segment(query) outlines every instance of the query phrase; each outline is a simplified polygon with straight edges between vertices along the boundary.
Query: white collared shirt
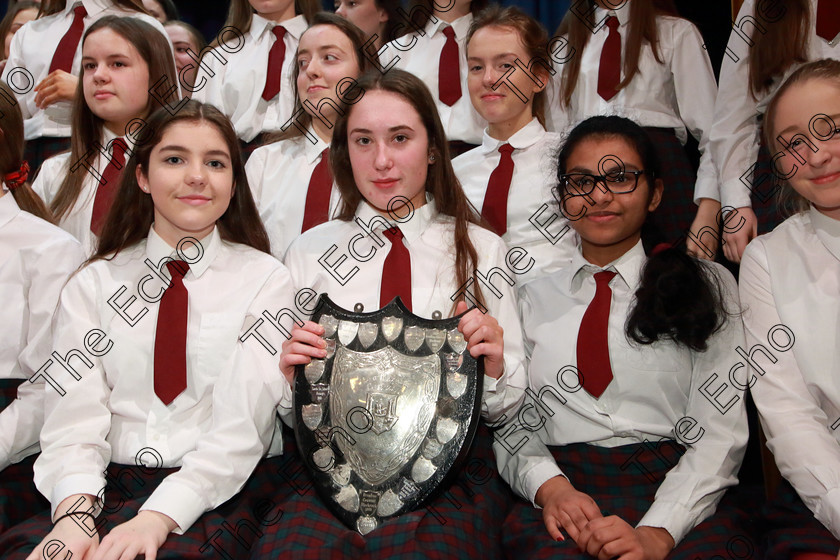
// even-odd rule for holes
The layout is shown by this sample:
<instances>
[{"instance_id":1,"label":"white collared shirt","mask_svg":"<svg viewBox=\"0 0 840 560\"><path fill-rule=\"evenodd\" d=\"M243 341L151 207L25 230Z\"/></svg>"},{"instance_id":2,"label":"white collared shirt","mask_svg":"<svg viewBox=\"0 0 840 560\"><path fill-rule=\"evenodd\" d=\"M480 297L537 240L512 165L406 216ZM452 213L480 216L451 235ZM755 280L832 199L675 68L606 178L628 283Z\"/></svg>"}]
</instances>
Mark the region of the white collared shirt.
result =
<instances>
[{"instance_id":1,"label":"white collared shirt","mask_svg":"<svg viewBox=\"0 0 840 560\"><path fill-rule=\"evenodd\" d=\"M301 233L309 183L313 170L320 163L322 152L330 146L322 140L309 128L317 143L312 143L307 137L303 136L281 141L257 148L251 155L245 167L249 185L262 220L270 237L272 254L281 259L291 243ZM341 197L334 182L330 199L330 216L333 217Z\"/></svg>"},{"instance_id":2,"label":"white collared shirt","mask_svg":"<svg viewBox=\"0 0 840 560\"><path fill-rule=\"evenodd\" d=\"M487 122L480 116L472 105L467 84L468 70L466 55L466 37L473 20L473 14L468 14L457 19L450 24L438 18L430 19L424 29L424 36L417 33L411 33L386 44L379 52L380 64L386 69L394 62L395 67L409 72L420 78L427 86L435 102L448 140L477 144L481 142L483 129L487 126ZM440 56L447 39L442 30L447 26L451 26L454 32L459 51L459 65L462 96L450 107L439 100L439 76Z\"/></svg>"},{"instance_id":3,"label":"white collared shirt","mask_svg":"<svg viewBox=\"0 0 840 560\"><path fill-rule=\"evenodd\" d=\"M0 347L0 379L31 379L51 351L51 320L64 282L83 260L84 256L78 242L65 232L19 208L12 194L7 192L0 200L0 291L4 296L0 319L5 328ZM24 382L19 386L17 399L0 412L0 470L38 451L38 440L43 421L44 379L38 377L32 382Z\"/></svg>"},{"instance_id":4,"label":"white collared shirt","mask_svg":"<svg viewBox=\"0 0 840 560\"><path fill-rule=\"evenodd\" d=\"M555 66L556 73L551 80L548 90L549 100L548 129L559 132L566 131L585 119L597 115L617 115L629 118L644 127L671 128L683 145L687 140L687 131L698 141L701 158L695 186L694 200L701 198L720 199L716 170L708 145L717 88L714 73L699 30L689 20L668 16L657 16L656 21L659 54L663 62L659 64L648 44L643 45L639 57L639 70L630 83L622 89L609 101L605 101L597 91L600 56L609 31L605 24L591 35L584 51L576 56L582 56L578 80L568 109L562 106L560 97L563 83L563 68ZM619 21L623 53L626 48L629 31L629 2L614 12ZM596 7L595 22L604 21L609 12Z\"/></svg>"},{"instance_id":5,"label":"white collared shirt","mask_svg":"<svg viewBox=\"0 0 840 560\"><path fill-rule=\"evenodd\" d=\"M552 194L552 189L557 183L556 173L557 163L555 155L561 135L547 132L535 117L531 122L511 136L508 141L501 141L491 137L485 128L482 144L453 160L453 167L467 197L480 214L483 206L490 176L499 164L501 156L498 150L502 144L508 143L515 149L512 155L514 167L507 203L507 230L502 237L510 249L520 248L527 251L527 256L522 257L521 267L525 269L528 259L533 259L533 268L516 276L519 284L556 270L570 261L576 242L576 234L569 226Z\"/></svg>"},{"instance_id":6,"label":"white collared shirt","mask_svg":"<svg viewBox=\"0 0 840 560\"><path fill-rule=\"evenodd\" d=\"M751 45L744 37L751 37L756 31L756 24L765 27L785 24L766 19L779 17L775 8L755 12L756 0L744 0L735 24L740 24L739 30L731 33L721 68L719 90L714 109L714 121L710 135L710 145L720 178L722 205L735 208L751 206L750 194L753 176L751 170L758 157L760 138L759 118L784 80L804 63L794 62L784 75L776 78L768 89L760 93L758 101L753 98L749 84L749 62ZM840 60L840 40L833 45L816 34L816 14L817 0L811 0L811 27L806 34L808 43L808 62L826 58ZM789 170L795 159L791 156L778 162L779 170ZM759 188L771 193L770 178ZM819 145L818 139L811 140Z\"/></svg>"},{"instance_id":7,"label":"white collared shirt","mask_svg":"<svg viewBox=\"0 0 840 560\"><path fill-rule=\"evenodd\" d=\"M272 313L293 305L293 291L288 272L275 258L246 246L222 241L217 228L200 242L179 244L179 254L191 267L182 281L190 297L187 332L187 388L167 406L155 394L153 385L155 332L160 299L170 277L163 261L176 252L151 229L147 239L109 259L94 261L72 277L62 292L54 325L53 350L62 356L75 349L92 364L88 368L78 356L71 361L81 379L75 379L60 363L53 363L45 370L66 393L62 396L50 385L46 391L46 420L41 436L42 452L35 465L35 484L55 507L68 496L81 493L98 495L106 483L103 473L109 463L166 467L181 466L213 423L231 421L213 409L214 387L227 371L239 338L266 311ZM147 503L176 521L184 531L195 519L186 513L196 506L199 512L216 507L239 489L223 478L200 494L186 488L179 492L153 494ZM193 466L212 473L222 463L234 469L241 468L237 454L217 454L207 463ZM258 366L279 375L276 358L266 352ZM235 439L226 446L231 449L251 443ZM185 494L192 498L182 503ZM263 329L269 339L273 334Z\"/></svg>"},{"instance_id":8,"label":"white collared shirt","mask_svg":"<svg viewBox=\"0 0 840 560\"><path fill-rule=\"evenodd\" d=\"M332 220L305 232L292 243L284 260L293 276L295 289L311 288L317 294L326 292L336 304L351 310L360 302L368 312L379 309L381 280L385 261L391 245L382 232L385 228L385 220L363 200L357 209L356 218L375 231L375 237L368 237L357 221ZM494 271L489 280L498 291L498 298L482 283L481 288L487 302L488 313L497 320L504 331L505 357L505 372L498 381L485 376L483 414L490 420L496 420L519 405L525 386L524 357L513 276L506 268L505 260L506 248L504 242L492 232L470 224L469 236L478 254L478 271L485 276ZM398 224L403 234L403 242L411 257L411 278L412 312L418 316L430 318L436 310L444 317L452 316L453 298L460 290L455 281L454 242L454 219L437 212L434 202L430 201L414 211L409 220ZM318 261L332 263L347 258L330 271Z\"/></svg>"},{"instance_id":9,"label":"white collared shirt","mask_svg":"<svg viewBox=\"0 0 840 560\"><path fill-rule=\"evenodd\" d=\"M230 118L239 137L246 142L250 141L263 131L279 130L292 117L295 103L292 76L299 39L308 26L305 17L300 15L278 24L287 30L283 40L286 48L281 75L282 82L279 94L269 101L265 101L262 96L266 80L269 52L276 39L272 31L275 24L256 14L252 14L250 30L244 34L244 44L237 51L238 45L234 42L228 48L218 47L204 56L196 77L193 99L214 105Z\"/></svg>"},{"instance_id":10,"label":"white collared shirt","mask_svg":"<svg viewBox=\"0 0 840 560\"><path fill-rule=\"evenodd\" d=\"M500 472L518 494L532 501L543 482L562 473L546 446L585 443L607 447L669 439L690 442L704 429L702 437L695 441L665 477L640 525L666 528L677 543L691 528L713 513L726 487L734 485L749 436L742 392L730 386L718 400L725 404L736 399L723 414L701 391L703 384L716 374L715 390L739 358L735 347L744 345L743 325L737 315L729 317L726 325L709 339L707 352L695 352L667 340L644 346L629 342L625 334L625 324L634 302L646 258L641 242L604 269L618 273L610 282L612 294L608 328L610 362L614 378L598 400L579 386L576 347L580 322L595 293L594 273L603 269L587 262L578 250L569 266L554 274L527 283L520 292L530 388L540 401L528 400L522 410L530 408L546 421L543 429L528 432L522 428L498 437L494 445ZM737 285L729 272L715 263L707 263L708 270L719 278L728 312L738 310ZM523 447L511 455L511 446L524 437L528 440ZM680 423L687 418L696 424ZM536 420L526 420L536 428Z\"/></svg>"},{"instance_id":11,"label":"white collared shirt","mask_svg":"<svg viewBox=\"0 0 840 560\"><path fill-rule=\"evenodd\" d=\"M156 28L171 43L165 30L160 22L148 15L132 11L116 6L110 0L68 0L63 11L30 22L21 27L12 40L9 56L1 80L7 84L12 73L11 87L16 93L20 108L24 118L24 132L26 141L44 136L53 137L70 137L72 101L60 101L43 110L39 109L35 103L36 92L33 87L48 76L51 62L60 41L69 30L74 19L73 8L79 3L83 4L87 12L84 22L85 29L99 19L108 15L136 17ZM82 40L80 41L71 66L71 73L78 78L81 74ZM17 68L24 69L13 72Z\"/></svg>"},{"instance_id":12,"label":"white collared shirt","mask_svg":"<svg viewBox=\"0 0 840 560\"><path fill-rule=\"evenodd\" d=\"M782 474L791 484L818 520L840 539L840 380L840 249L840 223L813 208L791 217L770 233L757 237L747 246L742 259L739 282L748 347L756 350L751 375L756 375L751 390L770 449Z\"/></svg>"},{"instance_id":13,"label":"white collared shirt","mask_svg":"<svg viewBox=\"0 0 840 560\"><path fill-rule=\"evenodd\" d=\"M90 256L95 250L98 239L90 228L96 194L100 180L87 168L79 162L70 162L70 152L65 152L49 158L44 161L36 178L31 187L49 207L57 195L63 181L68 173L84 173L82 188L74 205L61 219L59 226L72 235L81 243L86 255ZM112 155L112 143L118 137L104 126L102 132L102 146ZM100 153L97 157L91 160L90 165L102 176L110 161ZM129 150L133 149L135 139L130 136L121 137L128 146ZM76 171L71 171L72 167L76 167ZM90 150L97 150L92 145ZM129 157L127 152L126 161Z\"/></svg>"}]
</instances>

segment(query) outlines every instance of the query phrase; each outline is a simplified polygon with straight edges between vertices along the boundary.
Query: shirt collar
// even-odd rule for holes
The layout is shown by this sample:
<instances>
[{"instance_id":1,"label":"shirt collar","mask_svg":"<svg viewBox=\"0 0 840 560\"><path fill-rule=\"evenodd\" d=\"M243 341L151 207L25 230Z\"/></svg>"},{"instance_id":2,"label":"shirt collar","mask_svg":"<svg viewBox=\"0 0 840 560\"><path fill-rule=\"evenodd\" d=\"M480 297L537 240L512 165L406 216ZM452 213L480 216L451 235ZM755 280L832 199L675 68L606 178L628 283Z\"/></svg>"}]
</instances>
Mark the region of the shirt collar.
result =
<instances>
[{"instance_id":1,"label":"shirt collar","mask_svg":"<svg viewBox=\"0 0 840 560\"><path fill-rule=\"evenodd\" d=\"M629 24L629 6L630 2L625 2L622 6L616 9L612 9L606 10L600 7L596 6L594 16L595 22L600 22L610 15L615 15L619 21L620 27L623 27ZM605 23L596 31L599 32L603 29L605 33L607 30Z\"/></svg>"},{"instance_id":2,"label":"shirt collar","mask_svg":"<svg viewBox=\"0 0 840 560\"><path fill-rule=\"evenodd\" d=\"M508 143L515 149L525 149L535 144L542 139L543 139L546 133L545 129L535 116L530 122L511 136L508 140L504 141L496 139L489 135L487 127L484 131L482 145L481 149L485 154L497 151L502 144Z\"/></svg>"},{"instance_id":3,"label":"shirt collar","mask_svg":"<svg viewBox=\"0 0 840 560\"><path fill-rule=\"evenodd\" d=\"M580 243L574 253L569 267L568 288L570 293L578 291L586 277L601 271L614 271L621 278L631 291L635 291L640 282L642 267L647 259L641 239L632 248L619 258L604 267L600 267L589 262L583 257Z\"/></svg>"},{"instance_id":4,"label":"shirt collar","mask_svg":"<svg viewBox=\"0 0 840 560\"><path fill-rule=\"evenodd\" d=\"M275 25L281 25L293 38L298 39L307 28L308 26L304 16L300 15L276 24L272 21L266 19L259 15L254 13L251 20L250 33L252 39L257 40L263 33L271 31Z\"/></svg>"},{"instance_id":5,"label":"shirt collar","mask_svg":"<svg viewBox=\"0 0 840 560\"><path fill-rule=\"evenodd\" d=\"M317 140L314 144L308 140L305 136L300 139L304 142L304 158L310 164L316 162L324 150L330 147L330 145L324 142L317 134L311 124L308 128L310 133Z\"/></svg>"},{"instance_id":6,"label":"shirt collar","mask_svg":"<svg viewBox=\"0 0 840 560\"><path fill-rule=\"evenodd\" d=\"M430 19L426 26L426 30L432 37L439 32L442 34L443 27L452 26L456 39L465 39L473 19L472 13L463 16L453 21L451 24L440 18L435 18L439 21L435 22L431 19Z\"/></svg>"},{"instance_id":7,"label":"shirt collar","mask_svg":"<svg viewBox=\"0 0 840 560\"><path fill-rule=\"evenodd\" d=\"M135 144L134 140L136 139L131 136L119 136L114 133L104 126L102 126L102 145L110 152L110 148L111 144L116 138L120 138L125 141L127 146L128 146L129 150L133 150Z\"/></svg>"},{"instance_id":8,"label":"shirt collar","mask_svg":"<svg viewBox=\"0 0 840 560\"><path fill-rule=\"evenodd\" d=\"M15 200L13 195L8 191L4 196L0 197L0 227L4 226L20 213L21 211Z\"/></svg>"},{"instance_id":9,"label":"shirt collar","mask_svg":"<svg viewBox=\"0 0 840 560\"><path fill-rule=\"evenodd\" d=\"M836 259L840 260L840 221L834 219L824 214L811 205L809 209L809 214L811 222L819 239L826 248Z\"/></svg>"},{"instance_id":10,"label":"shirt collar","mask_svg":"<svg viewBox=\"0 0 840 560\"><path fill-rule=\"evenodd\" d=\"M418 239L427 228L428 224L434 220L438 214L435 202L432 196L427 191L426 196L427 203L421 207L416 209L407 221L399 222L389 216L386 220L393 226L398 226L403 235L403 238L409 245ZM356 217L369 224L373 218L381 215L371 206L366 201L362 200L359 204L356 213ZM381 221L373 229L378 232L387 229Z\"/></svg>"},{"instance_id":11,"label":"shirt collar","mask_svg":"<svg viewBox=\"0 0 840 560\"><path fill-rule=\"evenodd\" d=\"M156 264L166 257L170 257L174 260L184 260L189 259L195 262L188 262L189 268L195 277L200 277L209 267L220 251L222 242L219 233L218 227L214 227L213 231L206 237L200 241L200 251L194 247L194 243L183 242L181 248L183 254L179 255L178 251L161 238L154 230L154 223L149 231L146 246L146 255L152 262Z\"/></svg>"}]
</instances>

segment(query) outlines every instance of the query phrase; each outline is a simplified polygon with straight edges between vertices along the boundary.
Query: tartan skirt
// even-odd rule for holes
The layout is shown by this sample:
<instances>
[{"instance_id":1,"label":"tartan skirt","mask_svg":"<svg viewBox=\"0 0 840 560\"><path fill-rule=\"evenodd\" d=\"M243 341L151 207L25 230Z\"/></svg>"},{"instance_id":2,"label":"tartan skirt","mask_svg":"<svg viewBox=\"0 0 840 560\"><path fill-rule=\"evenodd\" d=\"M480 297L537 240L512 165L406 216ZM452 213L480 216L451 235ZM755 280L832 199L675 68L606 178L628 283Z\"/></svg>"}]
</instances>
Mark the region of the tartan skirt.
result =
<instances>
[{"instance_id":1,"label":"tartan skirt","mask_svg":"<svg viewBox=\"0 0 840 560\"><path fill-rule=\"evenodd\" d=\"M685 149L674 133L673 129L645 127L646 132L655 145L661 169L664 186L662 200L657 210L650 215L650 220L657 228L662 241L677 246L684 246L686 235L697 213L697 207L694 202L694 194L696 179L696 170L689 160Z\"/></svg>"},{"instance_id":2,"label":"tartan skirt","mask_svg":"<svg viewBox=\"0 0 840 560\"><path fill-rule=\"evenodd\" d=\"M24 159L29 162L31 173L29 179L29 183L33 182L43 161L53 156L70 150L70 137L39 137L26 142L24 148Z\"/></svg>"},{"instance_id":3,"label":"tartan skirt","mask_svg":"<svg viewBox=\"0 0 840 560\"><path fill-rule=\"evenodd\" d=\"M774 497L768 502L763 511L763 517L765 524L762 544L763 558L770 560L786 560L796 553L824 553L835 557L840 549L840 542L817 520L792 487L785 479L778 486Z\"/></svg>"},{"instance_id":4,"label":"tartan skirt","mask_svg":"<svg viewBox=\"0 0 840 560\"><path fill-rule=\"evenodd\" d=\"M667 473L679 461L684 449L673 441L659 443L646 443L607 448L584 444L573 444L549 448L558 464L577 490L593 498L605 516L617 515L633 527L638 523L652 504L656 491ZM755 558L756 545L747 522L747 516L725 496L714 514L692 530L668 556L669 560L704 560L738 558ZM505 521L502 537L506 558L544 559L555 558L593 559L588 554L580 552L575 542L564 533L566 541L554 542L543 523L542 510L534 508L529 502L519 499Z\"/></svg>"},{"instance_id":5,"label":"tartan skirt","mask_svg":"<svg viewBox=\"0 0 840 560\"><path fill-rule=\"evenodd\" d=\"M514 495L498 474L492 451L492 436L487 428L480 424L470 455L453 483L422 508L389 520L365 536L348 528L331 513L321 500L313 487L311 478L299 454L286 452L283 456L265 460L257 469L243 492L257 496L269 496L273 503L263 505L263 510L270 511L270 521L249 518L250 522L261 526L263 533L251 549L249 558L254 559L293 557L297 560L347 558L369 560L398 557L404 559L450 559L479 558L489 560L501 558L501 526L514 500ZM236 558L245 557L241 548ZM255 511L252 506L245 514Z\"/></svg>"}]
</instances>

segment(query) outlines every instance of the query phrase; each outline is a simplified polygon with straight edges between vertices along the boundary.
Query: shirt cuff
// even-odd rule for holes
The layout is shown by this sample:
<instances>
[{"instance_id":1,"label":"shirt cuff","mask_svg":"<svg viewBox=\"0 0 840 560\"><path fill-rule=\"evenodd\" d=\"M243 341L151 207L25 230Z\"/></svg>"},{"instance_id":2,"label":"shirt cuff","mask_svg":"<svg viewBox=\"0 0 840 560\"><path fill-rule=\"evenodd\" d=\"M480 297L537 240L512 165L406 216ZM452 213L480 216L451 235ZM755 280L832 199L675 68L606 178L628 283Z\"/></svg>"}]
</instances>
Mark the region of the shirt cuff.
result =
<instances>
[{"instance_id":1,"label":"shirt cuff","mask_svg":"<svg viewBox=\"0 0 840 560\"><path fill-rule=\"evenodd\" d=\"M636 527L645 526L663 528L671 535L675 542L676 546L694 526L694 517L690 511L681 504L673 502L665 502L661 500L655 500L651 506Z\"/></svg>"},{"instance_id":2,"label":"shirt cuff","mask_svg":"<svg viewBox=\"0 0 840 560\"><path fill-rule=\"evenodd\" d=\"M177 534L182 534L189 529L192 525L207 509L202 498L191 489L177 483L164 480L143 504L139 511L149 510L163 514L171 518L179 526L172 531Z\"/></svg>"},{"instance_id":3,"label":"shirt cuff","mask_svg":"<svg viewBox=\"0 0 840 560\"><path fill-rule=\"evenodd\" d=\"M550 479L559 476L565 476L562 471L556 463L548 462L544 462L535 466L524 474L522 478L523 482L523 489L527 494L527 498L535 507L540 508L535 501L536 494L541 486Z\"/></svg>"},{"instance_id":4,"label":"shirt cuff","mask_svg":"<svg viewBox=\"0 0 840 560\"><path fill-rule=\"evenodd\" d=\"M99 498L102 497L106 482L103 476L98 475L80 474L73 474L64 477L58 481L52 491L51 502L51 518L55 517L56 508L66 499L71 496L78 494L88 494L95 497L93 514L98 515L102 509Z\"/></svg>"},{"instance_id":5,"label":"shirt cuff","mask_svg":"<svg viewBox=\"0 0 840 560\"><path fill-rule=\"evenodd\" d=\"M720 199L723 207L739 208L752 206L750 197L751 191L751 186L743 183L740 179L724 182L721 188Z\"/></svg>"},{"instance_id":6,"label":"shirt cuff","mask_svg":"<svg viewBox=\"0 0 840 560\"><path fill-rule=\"evenodd\" d=\"M716 180L710 179L698 179L695 186L694 199L695 204L699 206L700 199L705 198L720 201L721 199L721 194L719 186Z\"/></svg>"}]
</instances>

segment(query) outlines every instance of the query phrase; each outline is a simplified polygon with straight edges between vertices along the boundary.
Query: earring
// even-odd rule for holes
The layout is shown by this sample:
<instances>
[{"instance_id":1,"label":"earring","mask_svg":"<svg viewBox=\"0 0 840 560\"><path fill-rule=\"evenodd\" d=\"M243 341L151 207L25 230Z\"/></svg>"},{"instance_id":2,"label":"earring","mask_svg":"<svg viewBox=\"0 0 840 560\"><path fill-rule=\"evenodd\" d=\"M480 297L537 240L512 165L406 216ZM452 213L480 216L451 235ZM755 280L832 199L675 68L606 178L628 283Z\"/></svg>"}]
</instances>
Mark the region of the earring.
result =
<instances>
[{"instance_id":1,"label":"earring","mask_svg":"<svg viewBox=\"0 0 840 560\"><path fill-rule=\"evenodd\" d=\"M434 163L436 160L436 158L434 154L429 154L429 163Z\"/></svg>"}]
</instances>

